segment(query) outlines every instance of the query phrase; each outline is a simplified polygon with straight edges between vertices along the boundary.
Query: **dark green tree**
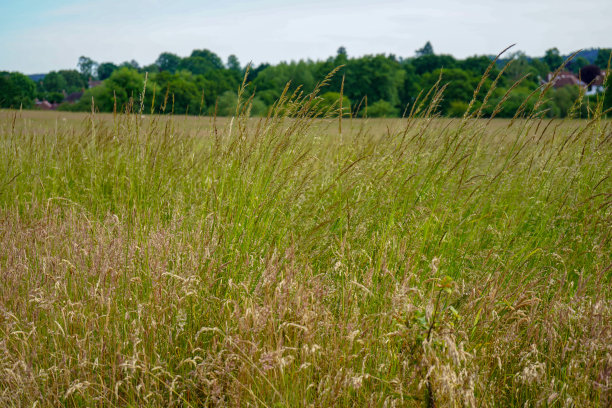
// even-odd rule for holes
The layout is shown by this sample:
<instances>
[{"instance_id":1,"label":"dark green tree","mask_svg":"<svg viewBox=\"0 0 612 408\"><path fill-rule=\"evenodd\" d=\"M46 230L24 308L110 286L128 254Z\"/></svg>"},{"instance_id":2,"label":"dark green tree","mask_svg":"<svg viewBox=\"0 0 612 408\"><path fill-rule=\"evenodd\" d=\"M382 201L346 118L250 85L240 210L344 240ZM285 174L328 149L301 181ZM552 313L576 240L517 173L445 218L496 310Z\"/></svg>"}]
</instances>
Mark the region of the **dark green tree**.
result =
<instances>
[{"instance_id":1,"label":"dark green tree","mask_svg":"<svg viewBox=\"0 0 612 408\"><path fill-rule=\"evenodd\" d=\"M98 79L100 80L104 80L110 77L114 71L118 69L118 66L111 62L106 62L100 64L97 71L98 73Z\"/></svg>"},{"instance_id":2,"label":"dark green tree","mask_svg":"<svg viewBox=\"0 0 612 408\"><path fill-rule=\"evenodd\" d=\"M147 65L142 67L139 71L144 73L148 73L150 78L151 74L158 73L159 71L159 67L154 63Z\"/></svg>"},{"instance_id":3,"label":"dark green tree","mask_svg":"<svg viewBox=\"0 0 612 408\"><path fill-rule=\"evenodd\" d=\"M421 48L416 50L415 52L417 57L419 57L429 55L434 55L434 52L432 44L428 40L425 45Z\"/></svg>"},{"instance_id":4,"label":"dark green tree","mask_svg":"<svg viewBox=\"0 0 612 408\"><path fill-rule=\"evenodd\" d=\"M564 60L561 56L559 51L556 47L546 50L543 60L548 66L551 71L553 71L560 67L563 64Z\"/></svg>"},{"instance_id":5,"label":"dark green tree","mask_svg":"<svg viewBox=\"0 0 612 408\"><path fill-rule=\"evenodd\" d=\"M581 68L582 68L587 65L589 65L589 61L585 58L581 56L576 57L576 58L569 62L568 66L570 70L576 74L578 74Z\"/></svg>"},{"instance_id":6,"label":"dark green tree","mask_svg":"<svg viewBox=\"0 0 612 408\"><path fill-rule=\"evenodd\" d=\"M367 96L368 101L372 103L379 100L384 100L390 103L395 107L401 106L400 91L403 87L406 73L397 60L381 54L378 55L367 55L363 57L349 60L346 67L344 94L351 100L357 103ZM331 89L335 91L339 91L339 89Z\"/></svg>"},{"instance_id":7,"label":"dark green tree","mask_svg":"<svg viewBox=\"0 0 612 408\"><path fill-rule=\"evenodd\" d=\"M232 54L228 56L227 65L227 69L238 72L241 72L242 70L239 60L237 56L233 54Z\"/></svg>"},{"instance_id":8,"label":"dark green tree","mask_svg":"<svg viewBox=\"0 0 612 408\"><path fill-rule=\"evenodd\" d=\"M216 100L223 92L230 90L236 92L241 82L240 76L228 70L211 70L204 75L198 75L193 77L196 85L199 92L204 91L205 105L208 109L208 113L213 113Z\"/></svg>"},{"instance_id":9,"label":"dark green tree","mask_svg":"<svg viewBox=\"0 0 612 408\"><path fill-rule=\"evenodd\" d=\"M67 87L67 82L63 75L57 72L53 71L46 75L42 82L43 84L43 89L47 92L57 92L61 93L62 91L66 91Z\"/></svg>"},{"instance_id":10,"label":"dark green tree","mask_svg":"<svg viewBox=\"0 0 612 408\"><path fill-rule=\"evenodd\" d=\"M192 74L185 71L173 74L167 71L163 71L156 75L154 79L157 86L156 105L156 110L160 111L165 104L166 106L165 112L172 112L180 114L186 113L199 114L204 107L202 100L202 91L196 84ZM168 102L165 101L165 94L168 94Z\"/></svg>"},{"instance_id":11,"label":"dark green tree","mask_svg":"<svg viewBox=\"0 0 612 408\"><path fill-rule=\"evenodd\" d=\"M7 72L0 72L0 107L18 109L22 107L25 108L31 108L33 105L36 92L36 84L28 77L20 73L16 72L11 73Z\"/></svg>"},{"instance_id":12,"label":"dark green tree","mask_svg":"<svg viewBox=\"0 0 612 408\"><path fill-rule=\"evenodd\" d=\"M120 65L121 68L129 68L137 70L141 69L139 63L135 60L133 59L129 61L125 61L122 63Z\"/></svg>"},{"instance_id":13,"label":"dark green tree","mask_svg":"<svg viewBox=\"0 0 612 408\"><path fill-rule=\"evenodd\" d=\"M195 56L182 59L179 65L179 70L185 70L190 72L196 75L203 75L218 68L207 59L199 56Z\"/></svg>"},{"instance_id":14,"label":"dark green tree","mask_svg":"<svg viewBox=\"0 0 612 408\"><path fill-rule=\"evenodd\" d=\"M160 71L167 71L174 74L177 70L182 59L177 55L169 52L165 52L160 54L155 63L159 68Z\"/></svg>"},{"instance_id":15,"label":"dark green tree","mask_svg":"<svg viewBox=\"0 0 612 408\"><path fill-rule=\"evenodd\" d=\"M597 56L594 62L594 64L598 66L602 69L607 69L608 65L608 61L610 60L610 56L612 52L612 49L608 48L602 48L604 49L599 49L598 52Z\"/></svg>"},{"instance_id":16,"label":"dark green tree","mask_svg":"<svg viewBox=\"0 0 612 408\"><path fill-rule=\"evenodd\" d=\"M457 66L462 69L469 72L474 75L478 76L482 76L490 65L492 61L491 57L483 56L473 56L457 62ZM499 71L495 66L489 74L491 76L496 76Z\"/></svg>"},{"instance_id":17,"label":"dark green tree","mask_svg":"<svg viewBox=\"0 0 612 408\"><path fill-rule=\"evenodd\" d=\"M78 71L74 70L61 70L57 72L64 77L66 84L66 91L68 94L81 91L88 87L88 78L83 77Z\"/></svg>"},{"instance_id":18,"label":"dark green tree","mask_svg":"<svg viewBox=\"0 0 612 408\"><path fill-rule=\"evenodd\" d=\"M218 55L211 51L207 49L200 50L193 50L190 57L199 57L204 59L215 69L223 69L224 65L221 59Z\"/></svg>"},{"instance_id":19,"label":"dark green tree","mask_svg":"<svg viewBox=\"0 0 612 408\"><path fill-rule=\"evenodd\" d=\"M450 55L441 55L427 54L411 60L411 62L415 68L415 73L420 76L428 72L432 72L438 69L443 68L454 68L458 62Z\"/></svg>"},{"instance_id":20,"label":"dark green tree","mask_svg":"<svg viewBox=\"0 0 612 408\"><path fill-rule=\"evenodd\" d=\"M404 72L404 77L403 86L399 90L400 105L403 113L408 107L408 113L411 106L416 99L420 91L420 79L416 72L415 68L409 60L405 60L400 64Z\"/></svg>"},{"instance_id":21,"label":"dark green tree","mask_svg":"<svg viewBox=\"0 0 612 408\"><path fill-rule=\"evenodd\" d=\"M532 71L535 75L539 75L542 79L546 78L549 72L551 72L551 71L547 63L546 64L543 60L536 58L534 58L529 61L529 65L533 68Z\"/></svg>"}]
</instances>

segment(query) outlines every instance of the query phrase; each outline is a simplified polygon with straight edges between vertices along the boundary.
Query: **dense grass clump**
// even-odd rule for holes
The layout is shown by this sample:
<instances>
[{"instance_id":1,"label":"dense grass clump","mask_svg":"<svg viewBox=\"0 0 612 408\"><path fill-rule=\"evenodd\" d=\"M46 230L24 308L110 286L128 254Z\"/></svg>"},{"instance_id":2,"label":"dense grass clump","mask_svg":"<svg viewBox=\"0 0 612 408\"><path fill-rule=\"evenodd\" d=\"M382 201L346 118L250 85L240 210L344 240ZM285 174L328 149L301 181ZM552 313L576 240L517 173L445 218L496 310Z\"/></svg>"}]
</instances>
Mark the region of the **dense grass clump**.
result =
<instances>
[{"instance_id":1,"label":"dense grass clump","mask_svg":"<svg viewBox=\"0 0 612 408\"><path fill-rule=\"evenodd\" d=\"M239 105L232 119L186 118L138 114L69 116L4 111L0 123L0 406L427 406L609 406L612 402L611 200L612 126L599 109L587 120L541 120L539 101L510 121L482 120L477 109L454 121L435 117L444 88L436 86L403 120L332 119L334 111L320 112L318 95L284 94L265 119L249 119L249 100Z\"/></svg>"}]
</instances>

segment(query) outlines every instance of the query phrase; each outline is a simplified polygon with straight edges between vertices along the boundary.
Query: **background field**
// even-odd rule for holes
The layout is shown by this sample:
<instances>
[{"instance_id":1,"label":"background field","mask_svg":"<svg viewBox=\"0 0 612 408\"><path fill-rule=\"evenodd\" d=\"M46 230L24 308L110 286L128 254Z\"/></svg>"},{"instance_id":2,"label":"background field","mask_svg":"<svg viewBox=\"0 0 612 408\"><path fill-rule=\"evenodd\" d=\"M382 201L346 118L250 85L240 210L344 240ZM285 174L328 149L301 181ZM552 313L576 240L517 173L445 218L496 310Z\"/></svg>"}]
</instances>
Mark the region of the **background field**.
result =
<instances>
[{"instance_id":1,"label":"background field","mask_svg":"<svg viewBox=\"0 0 612 408\"><path fill-rule=\"evenodd\" d=\"M531 116L520 120L439 119L426 110L408 119L349 120L315 119L310 99L286 97L269 118L211 118L0 111L0 405L11 406L400 406L609 406L612 402L611 204L612 124L596 114L589 120L551 120Z\"/></svg>"}]
</instances>

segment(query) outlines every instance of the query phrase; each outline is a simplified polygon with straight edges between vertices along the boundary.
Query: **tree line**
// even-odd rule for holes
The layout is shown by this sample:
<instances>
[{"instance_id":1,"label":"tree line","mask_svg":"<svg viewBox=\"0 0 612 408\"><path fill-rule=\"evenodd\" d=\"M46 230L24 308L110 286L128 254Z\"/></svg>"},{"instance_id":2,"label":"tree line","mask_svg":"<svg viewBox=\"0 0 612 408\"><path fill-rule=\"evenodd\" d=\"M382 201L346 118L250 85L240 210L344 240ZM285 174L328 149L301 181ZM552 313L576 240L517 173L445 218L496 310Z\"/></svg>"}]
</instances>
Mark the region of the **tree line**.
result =
<instances>
[{"instance_id":1,"label":"tree line","mask_svg":"<svg viewBox=\"0 0 612 408\"><path fill-rule=\"evenodd\" d=\"M245 97L252 97L251 115L265 115L287 86L290 93L299 88L308 94L330 72L341 66L321 95L321 105L337 104L342 94L342 105L349 115L374 117L398 117L403 115L419 97L438 83L445 86L443 99L439 103L440 114L447 116L461 116L466 110L483 75L493 60L493 56L479 56L457 59L450 55L436 54L428 41L412 58L400 58L390 53L350 57L344 47L339 48L336 55L320 61L304 60L244 67L235 55L230 55L226 62L209 49L196 49L186 58L164 51L153 64L142 67L134 60L117 65L111 62L98 63L87 57L80 57L77 70L52 71L37 81L17 72L0 72L0 108L32 108L36 98L58 104L60 110L89 111L93 100L96 110L103 112L122 110L134 103L142 103L145 112L205 115L233 115L238 101L237 91L245 78L249 84ZM485 95L499 77L483 111L485 115L491 115L499 101L505 100L496 116L511 117L549 74L564 64L565 58L553 47L540 58L532 58L519 51L497 61L481 87L481 95ZM550 90L544 106L548 117L565 117L581 94L578 86L566 86ZM580 55L568 62L565 69L575 73L607 69L611 49L598 49L591 61ZM84 92L78 101L67 102L68 96L78 92ZM606 108L612 107L612 92L606 92ZM595 97L585 101L584 109L597 101ZM97 86L89 87L92 80L103 81ZM146 91L141 99L146 81Z\"/></svg>"}]
</instances>

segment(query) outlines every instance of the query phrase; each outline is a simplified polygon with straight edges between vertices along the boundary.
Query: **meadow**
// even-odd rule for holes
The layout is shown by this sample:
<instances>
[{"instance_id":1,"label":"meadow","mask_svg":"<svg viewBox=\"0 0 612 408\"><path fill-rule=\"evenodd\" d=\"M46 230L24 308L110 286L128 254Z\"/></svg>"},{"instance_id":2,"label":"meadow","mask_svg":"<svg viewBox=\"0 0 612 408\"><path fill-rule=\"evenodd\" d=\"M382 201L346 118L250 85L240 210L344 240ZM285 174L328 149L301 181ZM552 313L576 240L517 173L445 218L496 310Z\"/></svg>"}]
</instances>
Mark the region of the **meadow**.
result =
<instances>
[{"instance_id":1,"label":"meadow","mask_svg":"<svg viewBox=\"0 0 612 408\"><path fill-rule=\"evenodd\" d=\"M0 406L92 406L425 407L603 407L612 405L611 193L612 124L598 108L585 119L544 119L536 107L510 120L482 119L476 107L462 118L444 119L435 114L443 89L435 90L402 119L352 119L317 110L317 89L314 94L284 94L266 118L249 117L249 100L240 103L233 118L144 115L137 103L122 114L0 111Z\"/></svg>"}]
</instances>

